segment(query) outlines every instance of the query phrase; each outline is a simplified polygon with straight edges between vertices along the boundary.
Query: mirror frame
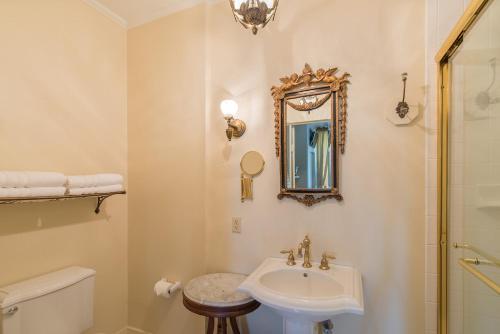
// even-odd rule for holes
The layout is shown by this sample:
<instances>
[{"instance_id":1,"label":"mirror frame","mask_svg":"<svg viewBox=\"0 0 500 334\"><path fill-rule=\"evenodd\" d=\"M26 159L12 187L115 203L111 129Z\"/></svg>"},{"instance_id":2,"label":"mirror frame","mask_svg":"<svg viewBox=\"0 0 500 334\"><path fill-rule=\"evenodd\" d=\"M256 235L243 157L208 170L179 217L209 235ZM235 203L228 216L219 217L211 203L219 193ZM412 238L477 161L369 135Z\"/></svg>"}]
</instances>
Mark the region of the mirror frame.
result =
<instances>
[{"instance_id":1,"label":"mirror frame","mask_svg":"<svg viewBox=\"0 0 500 334\"><path fill-rule=\"evenodd\" d=\"M309 207L326 200L333 198L339 201L344 200L339 190L340 160L340 155L345 153L347 110L347 90L350 74L345 72L342 76L337 77L338 68L320 69L314 72L309 64L305 64L302 74L293 73L289 76L280 79L281 85L272 87L271 91L274 101L275 131L275 141L276 155L280 160L280 192L277 197L281 200L285 198L291 198ZM286 114L286 100L291 97L313 93L319 94L330 93L332 101L332 135L332 160L332 165L334 169L332 188L327 190L300 189L294 190L286 187L285 173L286 163L286 122L284 118ZM310 110L316 109L320 106L311 106Z\"/></svg>"}]
</instances>

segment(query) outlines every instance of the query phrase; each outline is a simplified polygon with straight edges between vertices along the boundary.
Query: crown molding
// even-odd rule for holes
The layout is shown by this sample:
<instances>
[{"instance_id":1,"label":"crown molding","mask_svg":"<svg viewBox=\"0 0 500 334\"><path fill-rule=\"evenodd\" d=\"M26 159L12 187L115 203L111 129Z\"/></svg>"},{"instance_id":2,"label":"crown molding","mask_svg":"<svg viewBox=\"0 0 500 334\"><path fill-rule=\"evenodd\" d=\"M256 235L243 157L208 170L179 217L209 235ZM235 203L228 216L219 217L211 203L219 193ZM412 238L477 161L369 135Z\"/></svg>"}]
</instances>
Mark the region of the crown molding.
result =
<instances>
[{"instance_id":1,"label":"crown molding","mask_svg":"<svg viewBox=\"0 0 500 334\"><path fill-rule=\"evenodd\" d=\"M183 0L170 5L167 5L159 9L154 10L139 16L133 19L128 22L128 28L134 28L161 18L184 10L192 7L207 1L205 0Z\"/></svg>"},{"instance_id":2,"label":"crown molding","mask_svg":"<svg viewBox=\"0 0 500 334\"><path fill-rule=\"evenodd\" d=\"M120 25L121 26L126 29L128 28L128 24L127 20L126 20L119 15L114 12L96 0L83 0L83 2L97 10L97 11L101 13Z\"/></svg>"},{"instance_id":3,"label":"crown molding","mask_svg":"<svg viewBox=\"0 0 500 334\"><path fill-rule=\"evenodd\" d=\"M81 0L84 2L123 27L123 28L128 29L140 26L161 18L190 8L202 3L213 4L227 0L183 0L142 14L137 15L135 18L128 20L125 19L103 4L98 0Z\"/></svg>"}]
</instances>

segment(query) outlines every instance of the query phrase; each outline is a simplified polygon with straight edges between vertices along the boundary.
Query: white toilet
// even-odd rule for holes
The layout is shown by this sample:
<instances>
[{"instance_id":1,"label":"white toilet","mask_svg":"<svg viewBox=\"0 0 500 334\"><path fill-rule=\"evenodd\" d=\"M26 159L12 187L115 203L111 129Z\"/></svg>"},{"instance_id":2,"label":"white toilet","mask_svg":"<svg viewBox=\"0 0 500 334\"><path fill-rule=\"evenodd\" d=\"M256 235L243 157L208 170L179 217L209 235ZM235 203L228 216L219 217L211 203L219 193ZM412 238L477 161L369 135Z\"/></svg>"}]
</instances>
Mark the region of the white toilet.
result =
<instances>
[{"instance_id":1,"label":"white toilet","mask_svg":"<svg viewBox=\"0 0 500 334\"><path fill-rule=\"evenodd\" d=\"M95 277L95 270L78 267L71 267L66 269L8 286L0 289L0 309L2 316L0 320L0 334L80 334L93 326L93 296Z\"/></svg>"}]
</instances>

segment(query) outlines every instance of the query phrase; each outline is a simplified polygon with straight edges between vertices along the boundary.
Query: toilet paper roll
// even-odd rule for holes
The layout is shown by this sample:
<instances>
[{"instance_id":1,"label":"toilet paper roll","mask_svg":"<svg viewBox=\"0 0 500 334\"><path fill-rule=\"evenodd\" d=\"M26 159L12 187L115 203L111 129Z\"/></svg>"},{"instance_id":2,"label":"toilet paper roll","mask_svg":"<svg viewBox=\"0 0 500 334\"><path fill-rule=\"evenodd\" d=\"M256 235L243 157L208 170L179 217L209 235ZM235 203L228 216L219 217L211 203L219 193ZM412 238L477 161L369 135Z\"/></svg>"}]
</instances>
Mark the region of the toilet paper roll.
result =
<instances>
[{"instance_id":1,"label":"toilet paper roll","mask_svg":"<svg viewBox=\"0 0 500 334\"><path fill-rule=\"evenodd\" d=\"M171 298L172 294L179 290L181 286L181 282L170 282L165 279L162 279L155 284L154 289L154 291L158 297Z\"/></svg>"}]
</instances>

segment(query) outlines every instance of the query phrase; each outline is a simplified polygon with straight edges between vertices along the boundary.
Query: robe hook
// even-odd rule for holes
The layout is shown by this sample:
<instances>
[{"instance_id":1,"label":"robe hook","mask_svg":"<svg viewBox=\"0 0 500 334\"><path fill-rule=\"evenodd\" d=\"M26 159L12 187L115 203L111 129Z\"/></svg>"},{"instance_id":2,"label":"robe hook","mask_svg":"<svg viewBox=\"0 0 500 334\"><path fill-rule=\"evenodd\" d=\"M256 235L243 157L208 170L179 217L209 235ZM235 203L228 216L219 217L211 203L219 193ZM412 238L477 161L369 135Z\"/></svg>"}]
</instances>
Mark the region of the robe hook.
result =
<instances>
[{"instance_id":1,"label":"robe hook","mask_svg":"<svg viewBox=\"0 0 500 334\"><path fill-rule=\"evenodd\" d=\"M402 73L403 89L403 97L401 102L399 102L397 107L396 108L396 112L401 119L405 118L409 111L409 105L405 102L406 92L406 86L408 75L408 73L404 72L406 73Z\"/></svg>"}]
</instances>

